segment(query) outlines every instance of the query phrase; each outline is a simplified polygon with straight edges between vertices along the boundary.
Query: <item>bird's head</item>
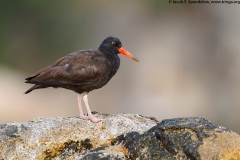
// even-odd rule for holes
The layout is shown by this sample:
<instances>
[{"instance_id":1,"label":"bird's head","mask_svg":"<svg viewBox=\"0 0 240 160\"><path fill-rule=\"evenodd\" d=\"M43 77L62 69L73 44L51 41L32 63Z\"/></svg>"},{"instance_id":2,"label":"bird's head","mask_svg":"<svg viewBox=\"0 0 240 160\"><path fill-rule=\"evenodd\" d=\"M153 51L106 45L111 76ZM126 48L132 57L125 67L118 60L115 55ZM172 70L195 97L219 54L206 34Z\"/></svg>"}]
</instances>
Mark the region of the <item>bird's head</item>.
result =
<instances>
[{"instance_id":1,"label":"bird's head","mask_svg":"<svg viewBox=\"0 0 240 160\"><path fill-rule=\"evenodd\" d=\"M138 62L139 62L139 60L135 58L135 57L122 47L122 44L120 40L118 39L120 38L110 36L105 39L104 39L99 48L99 50L105 52L113 54L117 54L120 53Z\"/></svg>"}]
</instances>

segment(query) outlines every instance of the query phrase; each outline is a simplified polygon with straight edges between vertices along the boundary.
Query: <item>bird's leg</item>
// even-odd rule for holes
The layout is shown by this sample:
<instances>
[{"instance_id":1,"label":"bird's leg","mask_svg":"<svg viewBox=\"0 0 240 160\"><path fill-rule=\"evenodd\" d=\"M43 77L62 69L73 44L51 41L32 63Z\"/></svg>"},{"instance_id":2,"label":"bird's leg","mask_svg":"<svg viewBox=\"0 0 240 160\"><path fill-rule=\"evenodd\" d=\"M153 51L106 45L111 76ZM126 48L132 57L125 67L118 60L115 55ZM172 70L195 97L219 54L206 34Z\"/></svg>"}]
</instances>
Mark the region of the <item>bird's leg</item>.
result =
<instances>
[{"instance_id":1,"label":"bird's leg","mask_svg":"<svg viewBox=\"0 0 240 160\"><path fill-rule=\"evenodd\" d=\"M81 95L83 95L83 100L87 111L88 115L89 118L92 122L97 123L101 121L101 119L99 119L92 114L88 103L88 99L87 94L89 93L85 92Z\"/></svg>"},{"instance_id":2,"label":"bird's leg","mask_svg":"<svg viewBox=\"0 0 240 160\"><path fill-rule=\"evenodd\" d=\"M84 115L82 107L82 101L83 97L82 99L82 94L78 94L77 97L79 109L80 114L80 118L85 120L89 119L89 117L85 115Z\"/></svg>"}]
</instances>

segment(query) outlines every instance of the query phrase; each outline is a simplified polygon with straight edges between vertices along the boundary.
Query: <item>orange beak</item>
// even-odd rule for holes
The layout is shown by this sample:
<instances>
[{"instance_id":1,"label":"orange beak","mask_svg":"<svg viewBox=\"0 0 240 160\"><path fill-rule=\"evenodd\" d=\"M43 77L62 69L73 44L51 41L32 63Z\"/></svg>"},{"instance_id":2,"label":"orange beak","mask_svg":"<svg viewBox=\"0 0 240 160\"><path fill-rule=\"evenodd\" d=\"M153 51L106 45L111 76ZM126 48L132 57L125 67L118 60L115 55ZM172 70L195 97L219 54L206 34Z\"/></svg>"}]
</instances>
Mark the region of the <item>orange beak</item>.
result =
<instances>
[{"instance_id":1,"label":"orange beak","mask_svg":"<svg viewBox=\"0 0 240 160\"><path fill-rule=\"evenodd\" d=\"M128 57L129 58L130 58L136 61L137 62L139 62L139 60L135 58L135 57L122 47L118 49L119 53L120 53Z\"/></svg>"}]
</instances>

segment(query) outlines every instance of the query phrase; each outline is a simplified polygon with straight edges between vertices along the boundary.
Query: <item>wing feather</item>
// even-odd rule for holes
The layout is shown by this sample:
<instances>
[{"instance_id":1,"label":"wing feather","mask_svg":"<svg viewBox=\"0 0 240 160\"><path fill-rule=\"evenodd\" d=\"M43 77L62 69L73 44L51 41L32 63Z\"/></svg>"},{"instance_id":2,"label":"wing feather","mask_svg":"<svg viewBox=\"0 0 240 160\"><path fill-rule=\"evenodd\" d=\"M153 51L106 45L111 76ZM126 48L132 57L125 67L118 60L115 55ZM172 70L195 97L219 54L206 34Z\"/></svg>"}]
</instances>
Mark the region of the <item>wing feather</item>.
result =
<instances>
[{"instance_id":1,"label":"wing feather","mask_svg":"<svg viewBox=\"0 0 240 160\"><path fill-rule=\"evenodd\" d=\"M96 81L101 73L101 71L105 69L106 68L103 62L104 57L93 56L93 54L94 53L85 51L86 52L78 51L80 52L75 52L59 59L52 65L46 68L45 68L38 72L33 76L26 79L26 83L31 83L41 85L53 86L70 85L80 85L92 83ZM92 57L96 57L95 59Z\"/></svg>"}]
</instances>

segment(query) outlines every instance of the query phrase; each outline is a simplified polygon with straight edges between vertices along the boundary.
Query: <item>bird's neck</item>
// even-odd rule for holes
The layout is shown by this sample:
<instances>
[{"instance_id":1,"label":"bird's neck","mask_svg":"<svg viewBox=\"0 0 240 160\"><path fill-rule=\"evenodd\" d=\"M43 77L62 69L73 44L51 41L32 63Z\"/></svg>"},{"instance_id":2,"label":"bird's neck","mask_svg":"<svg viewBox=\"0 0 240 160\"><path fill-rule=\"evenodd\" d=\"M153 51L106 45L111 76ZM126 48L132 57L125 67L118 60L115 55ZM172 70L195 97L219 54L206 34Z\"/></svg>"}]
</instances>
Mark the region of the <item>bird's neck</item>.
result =
<instances>
[{"instance_id":1,"label":"bird's neck","mask_svg":"<svg viewBox=\"0 0 240 160\"><path fill-rule=\"evenodd\" d=\"M120 64L120 59L117 53L114 53L114 51L111 52L110 50L107 50L103 49L105 48L101 49L100 46L98 50L109 60L110 60L111 63L115 63L114 64L119 66Z\"/></svg>"},{"instance_id":2,"label":"bird's neck","mask_svg":"<svg viewBox=\"0 0 240 160\"><path fill-rule=\"evenodd\" d=\"M112 51L108 49L107 51L105 48L98 47L100 48L98 50L103 53L106 57L113 58L117 56L118 58L117 53L114 52L116 51Z\"/></svg>"}]
</instances>

